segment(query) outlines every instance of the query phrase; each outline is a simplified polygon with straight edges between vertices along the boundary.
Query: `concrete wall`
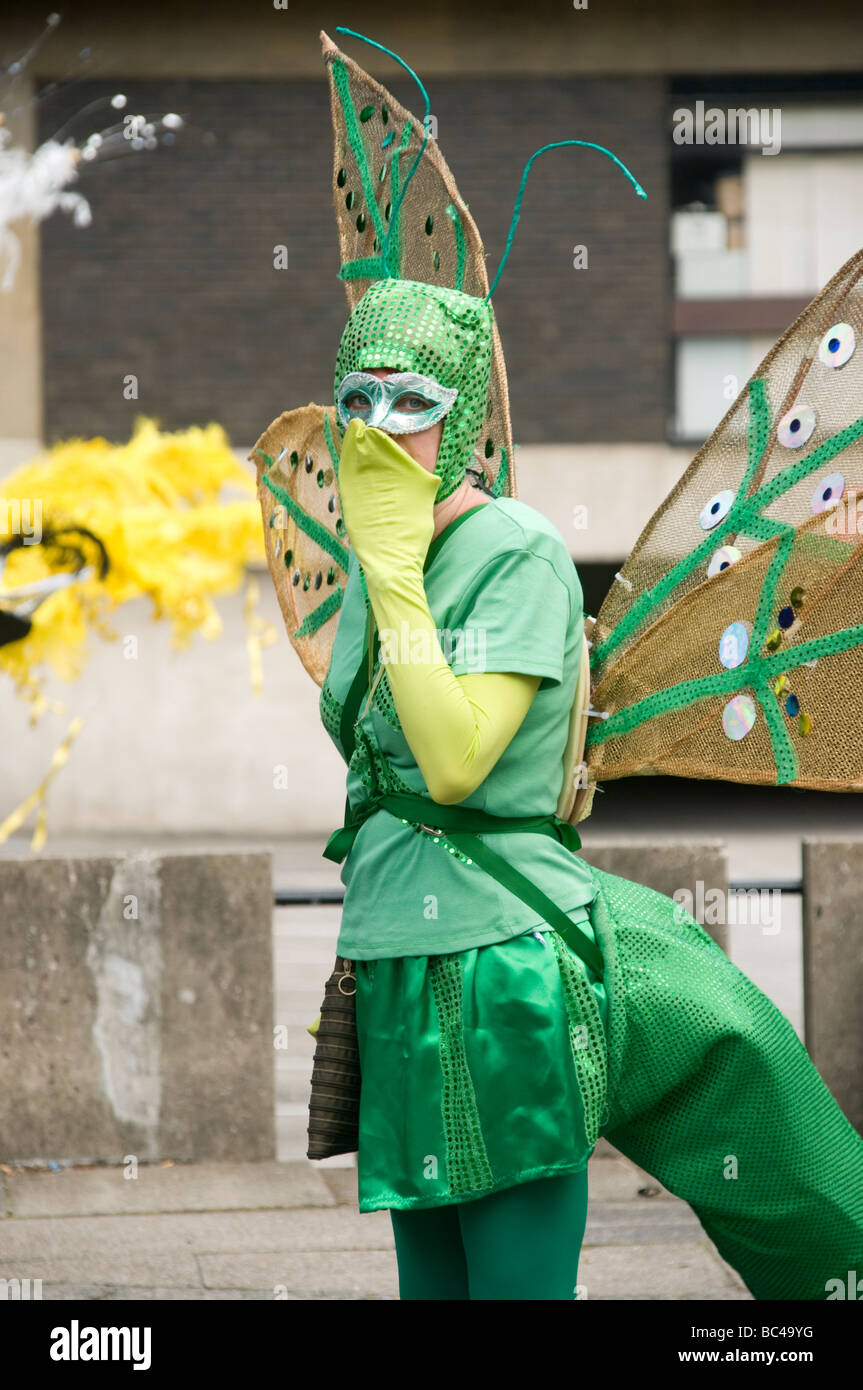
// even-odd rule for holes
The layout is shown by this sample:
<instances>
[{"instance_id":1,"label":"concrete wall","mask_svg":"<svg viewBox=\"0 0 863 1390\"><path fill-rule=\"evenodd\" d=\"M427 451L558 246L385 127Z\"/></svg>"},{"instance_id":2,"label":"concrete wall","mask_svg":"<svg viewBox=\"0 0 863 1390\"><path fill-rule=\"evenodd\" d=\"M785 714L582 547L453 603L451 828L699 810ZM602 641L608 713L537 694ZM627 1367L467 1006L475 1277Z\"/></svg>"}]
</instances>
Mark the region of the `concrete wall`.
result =
<instances>
[{"instance_id":1,"label":"concrete wall","mask_svg":"<svg viewBox=\"0 0 863 1390\"><path fill-rule=\"evenodd\" d=\"M321 726L317 710L318 691L290 647L267 574L261 575L261 613L278 628L279 644L263 651L264 694L258 699L251 688L241 594L219 602L225 630L214 644L197 637L189 651L173 652L166 627L152 622L143 600L123 607L115 622L121 634L138 636L138 659L124 660L121 645L95 640L86 674L72 686L50 686L65 702L69 715L82 714L86 724L50 793L50 832L71 835L84 831L192 832L290 835L304 829L323 829L340 823L344 799L344 766ZM6 742L0 819L41 780L69 719L48 714L31 730L26 711L5 680L0 687L0 718Z\"/></svg>"},{"instance_id":2,"label":"concrete wall","mask_svg":"<svg viewBox=\"0 0 863 1390\"><path fill-rule=\"evenodd\" d=\"M0 478L5 463L22 453L28 453L41 437L43 428L42 379L41 296L39 269L39 230L27 221L16 223L12 229L20 246L20 261L12 289L0 291ZM29 103L33 94L33 83L23 79L18 89L21 109L8 117L8 127L15 145L33 149L36 133L36 109ZM0 280L6 271L6 261L0 261Z\"/></svg>"},{"instance_id":3,"label":"concrete wall","mask_svg":"<svg viewBox=\"0 0 863 1390\"><path fill-rule=\"evenodd\" d=\"M271 866L268 854L154 856L139 854L120 858L4 860L0 863L0 944L4 965L0 987L0 1012L5 1022L0 1052L0 1157L5 1161L78 1161L265 1159L275 1157Z\"/></svg>"}]
</instances>

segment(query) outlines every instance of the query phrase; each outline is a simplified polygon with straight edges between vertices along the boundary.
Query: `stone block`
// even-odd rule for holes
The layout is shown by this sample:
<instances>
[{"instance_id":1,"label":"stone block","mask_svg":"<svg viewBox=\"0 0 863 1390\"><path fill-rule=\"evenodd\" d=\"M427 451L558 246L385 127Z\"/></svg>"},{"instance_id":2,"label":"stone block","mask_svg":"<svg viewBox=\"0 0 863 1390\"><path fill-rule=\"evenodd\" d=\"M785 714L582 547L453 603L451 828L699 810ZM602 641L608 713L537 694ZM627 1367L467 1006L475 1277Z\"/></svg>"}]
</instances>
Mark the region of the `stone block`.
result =
<instances>
[{"instance_id":1,"label":"stone block","mask_svg":"<svg viewBox=\"0 0 863 1390\"><path fill-rule=\"evenodd\" d=\"M584 846L583 857L596 868L645 885L680 901L727 953L729 943L728 908L728 863L724 845L715 841L672 844L637 843L621 844L605 844L592 842ZM680 897L681 892L692 896L688 900Z\"/></svg>"},{"instance_id":2,"label":"stone block","mask_svg":"<svg viewBox=\"0 0 863 1390\"><path fill-rule=\"evenodd\" d=\"M271 863L269 854L158 854L145 852L121 857L0 859L0 1015L5 1020L0 1050L0 1159L10 1163L54 1160L72 1163L175 1160L263 1160L275 1157Z\"/></svg>"},{"instance_id":3,"label":"stone block","mask_svg":"<svg viewBox=\"0 0 863 1390\"><path fill-rule=\"evenodd\" d=\"M803 840L804 911L803 918L805 1028L806 1045L814 1063L838 1103L859 1132L863 1132L863 1070L860 1059L863 1052L863 953L860 948L860 875L863 868L863 840L831 841Z\"/></svg>"}]
</instances>

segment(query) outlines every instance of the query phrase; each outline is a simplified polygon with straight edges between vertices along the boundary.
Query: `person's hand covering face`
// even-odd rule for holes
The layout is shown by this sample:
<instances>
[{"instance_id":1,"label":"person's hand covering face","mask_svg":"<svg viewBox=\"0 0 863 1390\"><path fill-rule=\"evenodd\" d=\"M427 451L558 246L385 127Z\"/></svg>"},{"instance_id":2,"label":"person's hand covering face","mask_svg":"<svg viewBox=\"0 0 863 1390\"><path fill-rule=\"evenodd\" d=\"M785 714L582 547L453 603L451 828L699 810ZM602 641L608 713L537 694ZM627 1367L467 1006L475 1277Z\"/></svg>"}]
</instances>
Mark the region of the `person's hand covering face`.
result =
<instances>
[{"instance_id":1,"label":"person's hand covering face","mask_svg":"<svg viewBox=\"0 0 863 1390\"><path fill-rule=\"evenodd\" d=\"M434 504L441 480L402 448L391 436L354 418L346 430L339 461L338 481L343 517L351 544L365 573L380 578L397 576L401 570L422 568L434 531ZM424 438L419 434L408 437L412 442Z\"/></svg>"}]
</instances>

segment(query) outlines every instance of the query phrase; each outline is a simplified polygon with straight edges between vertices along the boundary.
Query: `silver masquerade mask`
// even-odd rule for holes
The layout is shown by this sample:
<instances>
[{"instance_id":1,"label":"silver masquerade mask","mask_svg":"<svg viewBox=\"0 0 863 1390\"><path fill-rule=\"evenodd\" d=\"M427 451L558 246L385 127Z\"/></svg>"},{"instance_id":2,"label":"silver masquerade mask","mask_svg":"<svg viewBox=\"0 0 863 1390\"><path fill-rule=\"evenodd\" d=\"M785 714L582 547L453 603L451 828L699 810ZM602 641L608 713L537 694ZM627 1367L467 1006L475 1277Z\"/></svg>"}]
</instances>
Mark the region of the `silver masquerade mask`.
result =
<instances>
[{"instance_id":1,"label":"silver masquerade mask","mask_svg":"<svg viewBox=\"0 0 863 1390\"><path fill-rule=\"evenodd\" d=\"M381 380L368 371L349 372L339 384L336 403L338 418L343 428L347 428L351 420L357 418L390 434L407 434L423 431L440 421L451 409L458 395L457 389L442 386L432 378L415 372L399 372Z\"/></svg>"}]
</instances>

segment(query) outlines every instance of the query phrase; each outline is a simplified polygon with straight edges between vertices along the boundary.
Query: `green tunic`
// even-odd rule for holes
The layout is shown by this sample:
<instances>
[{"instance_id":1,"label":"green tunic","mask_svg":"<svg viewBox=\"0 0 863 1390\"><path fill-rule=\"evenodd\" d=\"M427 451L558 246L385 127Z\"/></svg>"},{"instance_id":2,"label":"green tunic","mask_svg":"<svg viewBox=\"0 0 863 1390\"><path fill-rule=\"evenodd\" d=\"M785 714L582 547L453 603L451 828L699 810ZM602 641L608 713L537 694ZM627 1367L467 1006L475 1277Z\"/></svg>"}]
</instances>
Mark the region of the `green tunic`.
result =
<instances>
[{"instance_id":1,"label":"green tunic","mask_svg":"<svg viewBox=\"0 0 863 1390\"><path fill-rule=\"evenodd\" d=\"M475 510L436 545L425 575L426 594L444 652L455 675L481 671L529 673L543 677L525 720L488 776L461 805L504 817L543 815L555 812L562 781L563 759L582 646L583 614L581 587L563 537L543 515L515 498L500 498ZM505 940L545 924L543 918L479 866L452 852L446 844L380 810L362 824L342 873L345 894L338 953L353 960L447 953ZM348 796L356 810L376 787L428 796L428 789L400 726L385 672L368 711L363 704L347 780ZM551 836L510 832L486 837L492 848L533 881L567 913L591 902L595 892L586 864ZM341 709L361 658L369 613L353 555L330 664L321 695L321 716L338 749Z\"/></svg>"}]
</instances>

